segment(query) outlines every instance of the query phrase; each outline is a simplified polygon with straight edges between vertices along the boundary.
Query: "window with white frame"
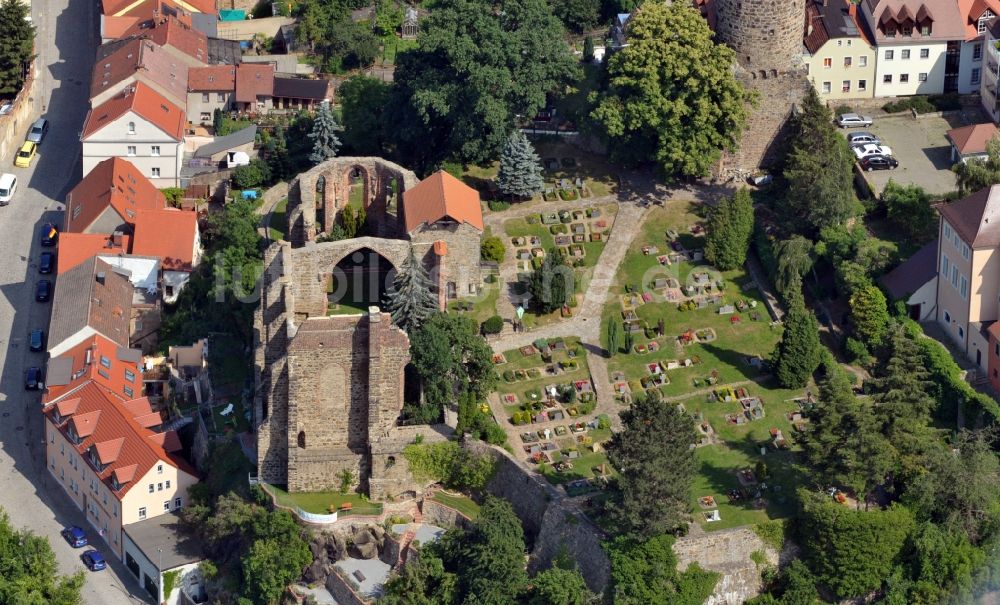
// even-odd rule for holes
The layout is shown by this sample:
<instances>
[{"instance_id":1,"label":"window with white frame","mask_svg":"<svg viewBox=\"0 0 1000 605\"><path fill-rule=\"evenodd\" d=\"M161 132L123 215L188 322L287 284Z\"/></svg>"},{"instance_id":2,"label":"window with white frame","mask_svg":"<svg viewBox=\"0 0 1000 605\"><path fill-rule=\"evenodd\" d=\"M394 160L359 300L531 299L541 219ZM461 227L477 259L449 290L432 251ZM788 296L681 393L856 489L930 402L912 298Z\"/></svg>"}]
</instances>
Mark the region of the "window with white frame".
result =
<instances>
[{"instance_id":1,"label":"window with white frame","mask_svg":"<svg viewBox=\"0 0 1000 605\"><path fill-rule=\"evenodd\" d=\"M893 60L894 56L894 51L892 50L885 50L884 55L885 60Z\"/></svg>"},{"instance_id":2,"label":"window with white frame","mask_svg":"<svg viewBox=\"0 0 1000 605\"><path fill-rule=\"evenodd\" d=\"M130 156L135 156L137 150L136 146L132 145L128 145L130 146L127 146L127 155Z\"/></svg>"},{"instance_id":3,"label":"window with white frame","mask_svg":"<svg viewBox=\"0 0 1000 605\"><path fill-rule=\"evenodd\" d=\"M972 57L974 61L979 61L982 57L982 43L976 43L973 47L973 52Z\"/></svg>"},{"instance_id":4,"label":"window with white frame","mask_svg":"<svg viewBox=\"0 0 1000 605\"><path fill-rule=\"evenodd\" d=\"M852 64L852 57L848 56L843 58L843 66L846 68L850 68Z\"/></svg>"},{"instance_id":5,"label":"window with white frame","mask_svg":"<svg viewBox=\"0 0 1000 605\"><path fill-rule=\"evenodd\" d=\"M164 512L169 512L170 510L170 500L166 500L163 504L163 508Z\"/></svg>"},{"instance_id":6,"label":"window with white frame","mask_svg":"<svg viewBox=\"0 0 1000 605\"><path fill-rule=\"evenodd\" d=\"M831 91L831 82L823 82L822 85L822 93L825 94L829 94Z\"/></svg>"},{"instance_id":7,"label":"window with white frame","mask_svg":"<svg viewBox=\"0 0 1000 605\"><path fill-rule=\"evenodd\" d=\"M182 497L178 497L174 499L174 505L175 509L178 509L182 507Z\"/></svg>"},{"instance_id":8,"label":"window with white frame","mask_svg":"<svg viewBox=\"0 0 1000 605\"><path fill-rule=\"evenodd\" d=\"M929 75L925 72L923 72L918 75L918 81L922 82L926 82Z\"/></svg>"},{"instance_id":9,"label":"window with white frame","mask_svg":"<svg viewBox=\"0 0 1000 605\"><path fill-rule=\"evenodd\" d=\"M136 134L136 126L134 122L128 122L127 127L127 133L130 134Z\"/></svg>"},{"instance_id":10,"label":"window with white frame","mask_svg":"<svg viewBox=\"0 0 1000 605\"><path fill-rule=\"evenodd\" d=\"M161 146L157 145L153 145L152 147L151 145L151 155L154 156L159 156L161 152Z\"/></svg>"},{"instance_id":11,"label":"window with white frame","mask_svg":"<svg viewBox=\"0 0 1000 605\"><path fill-rule=\"evenodd\" d=\"M842 83L842 92L846 93L850 92L851 88L851 81L849 80L843 80Z\"/></svg>"},{"instance_id":12,"label":"window with white frame","mask_svg":"<svg viewBox=\"0 0 1000 605\"><path fill-rule=\"evenodd\" d=\"M952 229L950 225L951 224L945 223L943 227L944 238L946 239L950 239L952 234Z\"/></svg>"},{"instance_id":13,"label":"window with white frame","mask_svg":"<svg viewBox=\"0 0 1000 605\"><path fill-rule=\"evenodd\" d=\"M138 511L138 515L140 520L145 519L147 515L147 511L146 507L140 507Z\"/></svg>"},{"instance_id":14,"label":"window with white frame","mask_svg":"<svg viewBox=\"0 0 1000 605\"><path fill-rule=\"evenodd\" d=\"M978 20L977 27L977 32L980 34L985 33L988 25L989 20L995 16L991 10L987 9L983 13Z\"/></svg>"},{"instance_id":15,"label":"window with white frame","mask_svg":"<svg viewBox=\"0 0 1000 605\"><path fill-rule=\"evenodd\" d=\"M858 83L858 91L866 91L867 87L867 83L866 80L859 80Z\"/></svg>"},{"instance_id":16,"label":"window with white frame","mask_svg":"<svg viewBox=\"0 0 1000 605\"><path fill-rule=\"evenodd\" d=\"M981 68L973 68L971 71L970 80L970 84L976 85L980 83L981 73Z\"/></svg>"},{"instance_id":17,"label":"window with white frame","mask_svg":"<svg viewBox=\"0 0 1000 605\"><path fill-rule=\"evenodd\" d=\"M920 49L920 58L923 59L929 58L929 49L927 48L922 48L924 49Z\"/></svg>"},{"instance_id":18,"label":"window with white frame","mask_svg":"<svg viewBox=\"0 0 1000 605\"><path fill-rule=\"evenodd\" d=\"M159 178L161 175L161 171L159 167L153 167L151 170L151 176L154 178Z\"/></svg>"},{"instance_id":19,"label":"window with white frame","mask_svg":"<svg viewBox=\"0 0 1000 605\"><path fill-rule=\"evenodd\" d=\"M863 55L858 57L858 63L859 67L866 67L867 65L867 55Z\"/></svg>"},{"instance_id":20,"label":"window with white frame","mask_svg":"<svg viewBox=\"0 0 1000 605\"><path fill-rule=\"evenodd\" d=\"M906 60L910 59L910 50L908 49L904 49L902 50L901 51L901 59Z\"/></svg>"},{"instance_id":21,"label":"window with white frame","mask_svg":"<svg viewBox=\"0 0 1000 605\"><path fill-rule=\"evenodd\" d=\"M823 60L823 64L824 68L832 68L832 58L824 58Z\"/></svg>"},{"instance_id":22,"label":"window with white frame","mask_svg":"<svg viewBox=\"0 0 1000 605\"><path fill-rule=\"evenodd\" d=\"M886 84L890 84L893 82L893 78L892 74L885 74L883 77L883 82Z\"/></svg>"}]
</instances>

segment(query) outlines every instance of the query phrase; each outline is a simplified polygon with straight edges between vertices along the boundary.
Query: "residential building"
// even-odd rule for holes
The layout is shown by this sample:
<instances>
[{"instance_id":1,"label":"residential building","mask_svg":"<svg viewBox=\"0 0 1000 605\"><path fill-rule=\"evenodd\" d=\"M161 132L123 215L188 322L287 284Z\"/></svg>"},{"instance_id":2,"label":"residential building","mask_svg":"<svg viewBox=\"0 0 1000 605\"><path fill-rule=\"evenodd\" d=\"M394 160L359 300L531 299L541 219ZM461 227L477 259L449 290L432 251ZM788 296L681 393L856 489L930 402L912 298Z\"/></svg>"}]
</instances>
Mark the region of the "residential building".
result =
<instances>
[{"instance_id":1,"label":"residential building","mask_svg":"<svg viewBox=\"0 0 1000 605\"><path fill-rule=\"evenodd\" d=\"M982 67L983 68L980 90L982 108L988 113L994 122L1000 122L1000 50L997 45L1000 41L1000 19L994 19L988 25L984 37L983 45L985 57Z\"/></svg>"},{"instance_id":2,"label":"residential building","mask_svg":"<svg viewBox=\"0 0 1000 605\"><path fill-rule=\"evenodd\" d=\"M159 413L153 411L147 399L121 396L92 378L72 382L77 385L58 397L47 399L44 409L45 425L46 465L49 472L78 508L84 511L88 522L104 540L112 553L119 558L123 557L123 530L131 524L178 510L187 503L188 489L199 481L195 469L178 455L182 445L175 432L156 432L163 422ZM113 357L115 348L103 349L102 338L97 338L90 356L90 363L127 386L130 380L141 380L138 365Z\"/></svg>"},{"instance_id":3,"label":"residential building","mask_svg":"<svg viewBox=\"0 0 1000 605\"><path fill-rule=\"evenodd\" d=\"M237 65L216 65L190 69L188 76L187 113L192 121L207 125L212 123L215 110L249 113L262 113L275 109L286 110L315 109L319 104L332 100L332 85L330 80L298 77L290 74L277 74L273 64L244 62Z\"/></svg>"},{"instance_id":4,"label":"residential building","mask_svg":"<svg viewBox=\"0 0 1000 605\"><path fill-rule=\"evenodd\" d=\"M331 80L301 77L289 74L275 74L271 106L275 110L316 110L323 102L331 102L334 95Z\"/></svg>"},{"instance_id":5,"label":"residential building","mask_svg":"<svg viewBox=\"0 0 1000 605\"><path fill-rule=\"evenodd\" d=\"M103 0L101 4L102 13L100 21L100 30L102 42L117 39L127 35L129 31L158 18L169 17L177 18L190 27L193 23L192 15L200 13L217 17L214 0Z\"/></svg>"},{"instance_id":6,"label":"residential building","mask_svg":"<svg viewBox=\"0 0 1000 605\"><path fill-rule=\"evenodd\" d=\"M132 38L139 37L149 40L173 55L176 59L190 67L199 67L209 62L208 36L194 26L192 15L183 13L176 16L170 16L162 14L154 14L151 18L139 21L127 30L122 38L126 40Z\"/></svg>"},{"instance_id":7,"label":"residential building","mask_svg":"<svg viewBox=\"0 0 1000 605\"><path fill-rule=\"evenodd\" d=\"M245 128L221 137L215 137L213 141L198 148L194 154L194 158L217 165L222 162L227 162L237 153L242 153L251 158L255 155L254 147L257 129L256 125L252 125Z\"/></svg>"},{"instance_id":8,"label":"residential building","mask_svg":"<svg viewBox=\"0 0 1000 605\"><path fill-rule=\"evenodd\" d=\"M126 567L154 599L161 597L164 605L183 605L208 602L205 590L205 580L198 565L205 557L200 537L184 529L179 513L173 511L130 524L123 528L124 560ZM174 575L173 589L170 595L159 593L163 584L163 577L168 574Z\"/></svg>"},{"instance_id":9,"label":"residential building","mask_svg":"<svg viewBox=\"0 0 1000 605\"><path fill-rule=\"evenodd\" d=\"M91 109L85 121L81 137L83 150L83 174L87 175L98 163L113 157L126 158L158 188L180 186L179 177L183 154L185 115L184 111L162 95L142 82L137 82L126 87L113 97Z\"/></svg>"},{"instance_id":10,"label":"residential building","mask_svg":"<svg viewBox=\"0 0 1000 605\"><path fill-rule=\"evenodd\" d=\"M187 94L187 112L192 122L196 122L206 125L212 124L214 111L219 110L225 112L231 111L234 103L236 74L237 66L231 65L215 65L190 69L188 73Z\"/></svg>"},{"instance_id":11,"label":"residential building","mask_svg":"<svg viewBox=\"0 0 1000 605\"><path fill-rule=\"evenodd\" d=\"M1000 14L1000 0L957 0L959 13L963 20L965 32L961 49L957 91L961 94L974 94L980 90L983 78L986 37L989 24L994 17Z\"/></svg>"},{"instance_id":12,"label":"residential building","mask_svg":"<svg viewBox=\"0 0 1000 605\"><path fill-rule=\"evenodd\" d=\"M179 61L162 47L147 39L134 38L123 43L114 42L99 48L93 69L90 92L91 105L95 107L120 94L122 89L137 82L142 82L176 105L182 106L186 101L186 85L188 74L188 66Z\"/></svg>"},{"instance_id":13,"label":"residential building","mask_svg":"<svg viewBox=\"0 0 1000 605\"><path fill-rule=\"evenodd\" d=\"M941 216L937 262L937 304L936 319L955 344L985 373L988 368L988 330L1000 313L1000 224L1000 185L994 185L976 192L960 200L937 206Z\"/></svg>"},{"instance_id":14,"label":"residential building","mask_svg":"<svg viewBox=\"0 0 1000 605\"><path fill-rule=\"evenodd\" d=\"M940 243L936 240L927 244L894 269L881 277L879 282L894 301L903 300L907 306L909 317L916 321L928 321L933 319L936 307L937 285L936 257Z\"/></svg>"},{"instance_id":15,"label":"residential building","mask_svg":"<svg viewBox=\"0 0 1000 605\"><path fill-rule=\"evenodd\" d=\"M807 52L803 58L810 81L823 101L830 101L873 97L875 89L876 55L870 34L857 14L857 5L849 0L812 0L806 7L806 28L804 43Z\"/></svg>"},{"instance_id":16,"label":"residential building","mask_svg":"<svg viewBox=\"0 0 1000 605\"><path fill-rule=\"evenodd\" d=\"M111 157L101 161L89 170L85 169L85 177L70 191L65 200L63 233L112 234L118 232L131 235L137 211L147 209L151 210L165 208L167 203L163 193L151 184L134 163L120 157ZM64 246L60 242L60 254Z\"/></svg>"},{"instance_id":17,"label":"residential building","mask_svg":"<svg viewBox=\"0 0 1000 605\"><path fill-rule=\"evenodd\" d=\"M966 36L966 28L955 0L943 0L939 3L930 4L925 0L862 0L859 8L868 29L872 34L877 51L875 86L875 97L941 93L958 91L961 52Z\"/></svg>"},{"instance_id":18,"label":"residential building","mask_svg":"<svg viewBox=\"0 0 1000 605\"><path fill-rule=\"evenodd\" d=\"M57 357L67 350L96 335L100 335L122 347L129 347L129 323L134 289L128 279L113 270L112 266L97 258L93 257L60 275L56 282L48 342L50 357Z\"/></svg>"},{"instance_id":19,"label":"residential building","mask_svg":"<svg viewBox=\"0 0 1000 605\"><path fill-rule=\"evenodd\" d=\"M946 137L951 144L951 163L966 162L971 159L985 160L987 156L987 146L990 140L998 135L998 128L992 123L970 125L953 129L946 132Z\"/></svg>"},{"instance_id":20,"label":"residential building","mask_svg":"<svg viewBox=\"0 0 1000 605\"><path fill-rule=\"evenodd\" d=\"M195 267L199 264L201 255L200 237L196 212L173 209L139 211L137 217L132 248L132 254L161 258L161 279L164 302L169 303L175 302Z\"/></svg>"}]
</instances>

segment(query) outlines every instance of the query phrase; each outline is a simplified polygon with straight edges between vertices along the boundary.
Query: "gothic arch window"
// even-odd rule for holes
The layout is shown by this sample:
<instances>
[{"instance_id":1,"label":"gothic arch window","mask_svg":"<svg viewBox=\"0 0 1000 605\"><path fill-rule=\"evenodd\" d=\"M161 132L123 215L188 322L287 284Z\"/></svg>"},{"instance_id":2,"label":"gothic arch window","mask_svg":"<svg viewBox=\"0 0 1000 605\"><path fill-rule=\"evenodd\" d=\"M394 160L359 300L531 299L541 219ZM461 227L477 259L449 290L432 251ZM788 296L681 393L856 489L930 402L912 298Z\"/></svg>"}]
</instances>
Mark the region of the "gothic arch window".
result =
<instances>
[{"instance_id":1,"label":"gothic arch window","mask_svg":"<svg viewBox=\"0 0 1000 605\"><path fill-rule=\"evenodd\" d=\"M299 431L297 438L297 444L299 448L304 449L306 446L306 437L304 431Z\"/></svg>"}]
</instances>

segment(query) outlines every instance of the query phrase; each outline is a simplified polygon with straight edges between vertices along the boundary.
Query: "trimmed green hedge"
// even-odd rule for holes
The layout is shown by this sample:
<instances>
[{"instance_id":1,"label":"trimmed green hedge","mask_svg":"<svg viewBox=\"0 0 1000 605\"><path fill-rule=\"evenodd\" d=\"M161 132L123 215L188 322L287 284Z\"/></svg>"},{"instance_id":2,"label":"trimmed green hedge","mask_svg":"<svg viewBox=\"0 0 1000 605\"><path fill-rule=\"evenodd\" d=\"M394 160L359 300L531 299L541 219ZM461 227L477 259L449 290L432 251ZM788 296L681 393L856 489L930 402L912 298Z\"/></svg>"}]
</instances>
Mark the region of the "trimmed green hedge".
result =
<instances>
[{"instance_id":1,"label":"trimmed green hedge","mask_svg":"<svg viewBox=\"0 0 1000 605\"><path fill-rule=\"evenodd\" d=\"M978 422L988 425L1000 425L1000 404L990 396L979 392L961 378L961 369L946 348L935 340L923 337L923 331L919 324L912 320L906 318L904 325L909 335L913 337L921 349L927 369L930 373L930 377L937 387L936 400L940 403L939 412L952 417L957 411L957 406L962 405L968 422L974 424Z\"/></svg>"}]
</instances>

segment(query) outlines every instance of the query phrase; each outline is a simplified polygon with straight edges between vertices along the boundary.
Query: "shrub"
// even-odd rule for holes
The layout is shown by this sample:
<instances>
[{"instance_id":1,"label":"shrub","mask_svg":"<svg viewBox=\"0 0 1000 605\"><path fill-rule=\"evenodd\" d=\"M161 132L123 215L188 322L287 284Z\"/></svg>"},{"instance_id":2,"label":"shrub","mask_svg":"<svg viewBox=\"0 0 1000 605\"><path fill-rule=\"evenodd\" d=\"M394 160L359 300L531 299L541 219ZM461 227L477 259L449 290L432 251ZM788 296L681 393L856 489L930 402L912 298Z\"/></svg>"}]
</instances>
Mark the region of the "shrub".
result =
<instances>
[{"instance_id":1,"label":"shrub","mask_svg":"<svg viewBox=\"0 0 1000 605\"><path fill-rule=\"evenodd\" d=\"M834 115L840 115L855 112L851 106L844 104L837 106L834 110Z\"/></svg>"},{"instance_id":2,"label":"shrub","mask_svg":"<svg viewBox=\"0 0 1000 605\"><path fill-rule=\"evenodd\" d=\"M920 96L907 97L887 104L883 106L883 110L890 113L906 111L914 109L919 113L926 113L938 111L953 111L961 108L961 101L958 95L952 93L942 95Z\"/></svg>"},{"instance_id":3,"label":"shrub","mask_svg":"<svg viewBox=\"0 0 1000 605\"><path fill-rule=\"evenodd\" d=\"M424 480L440 481L448 487L460 489L482 489L493 475L495 464L492 456L474 454L453 441L425 444L412 444L405 447L403 453L414 476Z\"/></svg>"},{"instance_id":4,"label":"shrub","mask_svg":"<svg viewBox=\"0 0 1000 605\"><path fill-rule=\"evenodd\" d=\"M250 189L258 187L264 184L270 179L271 173L270 169L266 162L260 159L253 159L248 165L236 167L232 172L232 182L234 186L239 189Z\"/></svg>"},{"instance_id":5,"label":"shrub","mask_svg":"<svg viewBox=\"0 0 1000 605\"><path fill-rule=\"evenodd\" d=\"M488 261L501 262L504 260L506 250L503 241L498 236L491 236L483 239L481 246L481 258Z\"/></svg>"},{"instance_id":6,"label":"shrub","mask_svg":"<svg viewBox=\"0 0 1000 605\"><path fill-rule=\"evenodd\" d=\"M568 227L564 224L557 224L550 227L550 231L553 235L564 234L568 233Z\"/></svg>"},{"instance_id":7,"label":"shrub","mask_svg":"<svg viewBox=\"0 0 1000 605\"><path fill-rule=\"evenodd\" d=\"M845 352L850 360L854 363L863 366L868 366L872 361L872 357L865 344L861 341L853 337L848 337L845 343Z\"/></svg>"},{"instance_id":8,"label":"shrub","mask_svg":"<svg viewBox=\"0 0 1000 605\"><path fill-rule=\"evenodd\" d=\"M501 427L495 424L487 425L485 432L485 440L489 443L495 445L503 445L507 440L507 434Z\"/></svg>"},{"instance_id":9,"label":"shrub","mask_svg":"<svg viewBox=\"0 0 1000 605\"><path fill-rule=\"evenodd\" d=\"M509 202L501 200L488 200L488 206L491 211L497 212L504 211L510 208L511 204Z\"/></svg>"},{"instance_id":10,"label":"shrub","mask_svg":"<svg viewBox=\"0 0 1000 605\"><path fill-rule=\"evenodd\" d=\"M503 328L503 318L495 314L494 316L490 317L481 324L481 332L484 334L499 334Z\"/></svg>"}]
</instances>

